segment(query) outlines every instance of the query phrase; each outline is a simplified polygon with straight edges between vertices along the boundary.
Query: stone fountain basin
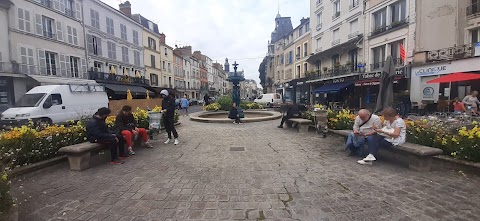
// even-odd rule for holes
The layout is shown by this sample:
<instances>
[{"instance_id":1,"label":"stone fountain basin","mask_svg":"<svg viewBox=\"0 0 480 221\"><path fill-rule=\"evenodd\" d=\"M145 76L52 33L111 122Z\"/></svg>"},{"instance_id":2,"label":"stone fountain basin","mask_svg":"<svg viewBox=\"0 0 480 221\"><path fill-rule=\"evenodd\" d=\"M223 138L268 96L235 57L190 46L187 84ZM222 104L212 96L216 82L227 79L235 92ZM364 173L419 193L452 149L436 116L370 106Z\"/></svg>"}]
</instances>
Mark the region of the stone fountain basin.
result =
<instances>
[{"instance_id":1,"label":"stone fountain basin","mask_svg":"<svg viewBox=\"0 0 480 221\"><path fill-rule=\"evenodd\" d=\"M190 114L190 120L199 122L210 123L231 123L234 121L228 118L229 111L205 111L201 112ZM241 119L242 123L267 121L281 118L281 113L273 111L251 110L244 110L245 118Z\"/></svg>"}]
</instances>

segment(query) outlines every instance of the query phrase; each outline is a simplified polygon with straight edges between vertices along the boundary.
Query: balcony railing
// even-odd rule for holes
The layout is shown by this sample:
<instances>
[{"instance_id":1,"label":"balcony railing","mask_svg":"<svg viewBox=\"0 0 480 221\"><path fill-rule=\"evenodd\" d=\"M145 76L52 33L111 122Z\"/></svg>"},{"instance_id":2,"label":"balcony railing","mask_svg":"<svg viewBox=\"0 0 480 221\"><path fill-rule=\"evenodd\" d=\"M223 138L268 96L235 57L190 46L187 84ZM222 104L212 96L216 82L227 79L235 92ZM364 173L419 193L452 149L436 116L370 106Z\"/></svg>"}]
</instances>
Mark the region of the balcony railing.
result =
<instances>
[{"instance_id":1,"label":"balcony railing","mask_svg":"<svg viewBox=\"0 0 480 221\"><path fill-rule=\"evenodd\" d=\"M298 54L295 56L296 60L299 60L300 58L300 54Z\"/></svg>"},{"instance_id":2,"label":"balcony railing","mask_svg":"<svg viewBox=\"0 0 480 221\"><path fill-rule=\"evenodd\" d=\"M56 34L53 32L45 30L43 30L43 36L46 37L56 39Z\"/></svg>"},{"instance_id":3,"label":"balcony railing","mask_svg":"<svg viewBox=\"0 0 480 221\"><path fill-rule=\"evenodd\" d=\"M338 40L334 40L332 43L332 46L338 45L340 43L340 39L336 39Z\"/></svg>"},{"instance_id":4,"label":"balcony railing","mask_svg":"<svg viewBox=\"0 0 480 221\"><path fill-rule=\"evenodd\" d=\"M380 62L374 63L370 65L370 70L372 71L381 69L385 66L386 62L384 61ZM400 58L392 58L393 62L396 67L399 66L403 66L404 64L403 60Z\"/></svg>"},{"instance_id":5,"label":"balcony railing","mask_svg":"<svg viewBox=\"0 0 480 221\"><path fill-rule=\"evenodd\" d=\"M317 53L322 51L322 47L318 47L320 48L315 49L316 54Z\"/></svg>"},{"instance_id":6,"label":"balcony railing","mask_svg":"<svg viewBox=\"0 0 480 221\"><path fill-rule=\"evenodd\" d=\"M69 9L65 9L65 15L69 16L67 17L75 18L75 12L73 10Z\"/></svg>"},{"instance_id":7,"label":"balcony railing","mask_svg":"<svg viewBox=\"0 0 480 221\"><path fill-rule=\"evenodd\" d=\"M427 62L441 61L448 60L456 60L474 57L475 53L475 44L479 44L477 43L472 43L470 44L469 44L440 49L439 50L429 51L427 54Z\"/></svg>"},{"instance_id":8,"label":"balcony railing","mask_svg":"<svg viewBox=\"0 0 480 221\"><path fill-rule=\"evenodd\" d=\"M318 31L322 29L322 23L318 23L320 24L317 24L316 29Z\"/></svg>"},{"instance_id":9,"label":"balcony railing","mask_svg":"<svg viewBox=\"0 0 480 221\"><path fill-rule=\"evenodd\" d=\"M332 20L336 19L336 18L340 17L340 12L335 12L333 16L332 15Z\"/></svg>"},{"instance_id":10,"label":"balcony railing","mask_svg":"<svg viewBox=\"0 0 480 221\"><path fill-rule=\"evenodd\" d=\"M359 4L359 0L355 0L352 2L351 3L349 7L350 10L356 8Z\"/></svg>"},{"instance_id":11,"label":"balcony railing","mask_svg":"<svg viewBox=\"0 0 480 221\"><path fill-rule=\"evenodd\" d=\"M88 71L88 79L91 80L101 81L110 82L115 82L129 84L131 84L150 85L150 80L143 78L129 76L112 74L103 72L92 71Z\"/></svg>"},{"instance_id":12,"label":"balcony railing","mask_svg":"<svg viewBox=\"0 0 480 221\"><path fill-rule=\"evenodd\" d=\"M407 24L409 19L408 17L404 19L399 21L394 21L390 24L388 25L376 27L373 28L371 34L370 32L370 36L373 36L381 34L391 30L393 30L399 27L401 27Z\"/></svg>"},{"instance_id":13,"label":"balcony railing","mask_svg":"<svg viewBox=\"0 0 480 221\"><path fill-rule=\"evenodd\" d=\"M41 0L40 3L42 5L49 8L52 8L52 4L51 0Z\"/></svg>"},{"instance_id":14,"label":"balcony railing","mask_svg":"<svg viewBox=\"0 0 480 221\"><path fill-rule=\"evenodd\" d=\"M474 16L480 14L480 2L479 2L468 6L467 8L466 15L469 16Z\"/></svg>"},{"instance_id":15,"label":"balcony railing","mask_svg":"<svg viewBox=\"0 0 480 221\"><path fill-rule=\"evenodd\" d=\"M322 68L322 70L316 70L308 74L308 78L312 80L318 79L322 79L336 77L347 75L354 73L359 73L360 71L357 66L358 65L350 64L343 64L345 65L340 65L335 67L327 68Z\"/></svg>"},{"instance_id":16,"label":"balcony railing","mask_svg":"<svg viewBox=\"0 0 480 221\"><path fill-rule=\"evenodd\" d=\"M77 68L71 69L67 69L57 68L54 66L42 67L34 65L29 65L16 63L6 62L0 62L0 73L12 73L17 74L36 75L49 76L69 78L79 78L86 79L86 75L81 70Z\"/></svg>"},{"instance_id":17,"label":"balcony railing","mask_svg":"<svg viewBox=\"0 0 480 221\"><path fill-rule=\"evenodd\" d=\"M355 31L355 32L349 34L348 37L350 39L358 36L360 33L359 31Z\"/></svg>"}]
</instances>

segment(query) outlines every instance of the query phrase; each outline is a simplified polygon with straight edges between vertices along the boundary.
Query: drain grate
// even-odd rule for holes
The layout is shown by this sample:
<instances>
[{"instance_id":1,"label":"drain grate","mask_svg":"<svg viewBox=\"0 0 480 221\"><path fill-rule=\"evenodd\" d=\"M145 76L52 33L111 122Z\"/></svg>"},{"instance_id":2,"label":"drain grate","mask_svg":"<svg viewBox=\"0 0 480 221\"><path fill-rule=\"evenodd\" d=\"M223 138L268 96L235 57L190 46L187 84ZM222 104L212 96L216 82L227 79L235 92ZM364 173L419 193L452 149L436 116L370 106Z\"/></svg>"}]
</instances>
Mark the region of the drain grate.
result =
<instances>
[{"instance_id":1,"label":"drain grate","mask_svg":"<svg viewBox=\"0 0 480 221\"><path fill-rule=\"evenodd\" d=\"M230 151L245 151L245 147L230 147Z\"/></svg>"}]
</instances>

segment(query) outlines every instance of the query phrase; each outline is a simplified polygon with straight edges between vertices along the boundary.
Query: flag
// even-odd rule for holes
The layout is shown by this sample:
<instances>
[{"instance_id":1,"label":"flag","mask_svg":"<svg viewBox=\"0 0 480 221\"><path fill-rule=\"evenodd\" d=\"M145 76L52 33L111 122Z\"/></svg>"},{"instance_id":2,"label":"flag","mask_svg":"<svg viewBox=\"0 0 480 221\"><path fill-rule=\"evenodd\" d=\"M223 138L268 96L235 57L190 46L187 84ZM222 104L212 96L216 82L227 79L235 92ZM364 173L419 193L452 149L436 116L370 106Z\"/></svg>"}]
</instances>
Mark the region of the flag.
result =
<instances>
[{"instance_id":1,"label":"flag","mask_svg":"<svg viewBox=\"0 0 480 221\"><path fill-rule=\"evenodd\" d=\"M127 100L132 100L133 98L133 97L130 90L128 88L127 93Z\"/></svg>"},{"instance_id":2,"label":"flag","mask_svg":"<svg viewBox=\"0 0 480 221\"><path fill-rule=\"evenodd\" d=\"M402 60L402 63L405 63L406 57L406 52L403 44L400 44L400 56Z\"/></svg>"}]
</instances>

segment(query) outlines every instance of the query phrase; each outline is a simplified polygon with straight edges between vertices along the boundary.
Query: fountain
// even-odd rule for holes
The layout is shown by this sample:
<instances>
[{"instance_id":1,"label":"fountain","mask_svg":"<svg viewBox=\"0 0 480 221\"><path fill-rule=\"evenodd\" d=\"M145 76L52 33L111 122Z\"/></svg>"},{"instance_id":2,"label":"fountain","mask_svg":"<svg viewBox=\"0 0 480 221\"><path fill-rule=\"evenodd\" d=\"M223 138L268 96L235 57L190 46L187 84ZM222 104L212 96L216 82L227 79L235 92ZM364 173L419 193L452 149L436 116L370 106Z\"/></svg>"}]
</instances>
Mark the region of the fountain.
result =
<instances>
[{"instance_id":1,"label":"fountain","mask_svg":"<svg viewBox=\"0 0 480 221\"><path fill-rule=\"evenodd\" d=\"M241 101L240 96L240 82L245 80L243 74L237 73L237 69L239 64L235 61L233 65L234 69L234 73L229 73L228 64L228 60L227 58L225 64L229 82L232 82L233 86L232 97L233 102L237 104L238 113L242 119L242 122L255 122L271 120L277 119L281 118L281 113L272 111L260 110L242 110L240 106ZM190 119L194 121L216 123L230 123L233 121L228 118L228 111L217 111L213 112L205 111L204 112L196 113L190 115Z\"/></svg>"}]
</instances>

